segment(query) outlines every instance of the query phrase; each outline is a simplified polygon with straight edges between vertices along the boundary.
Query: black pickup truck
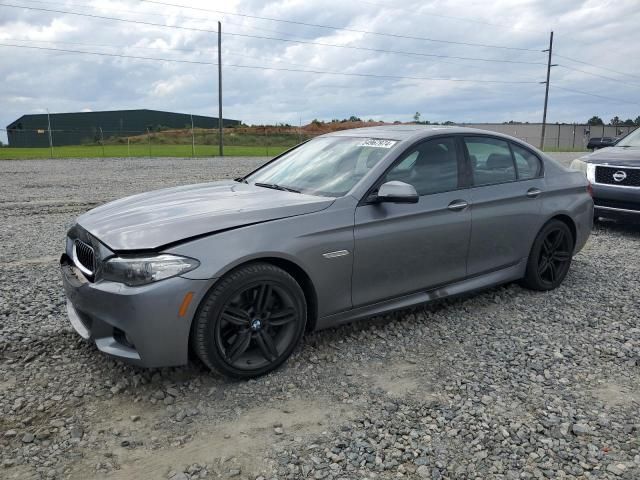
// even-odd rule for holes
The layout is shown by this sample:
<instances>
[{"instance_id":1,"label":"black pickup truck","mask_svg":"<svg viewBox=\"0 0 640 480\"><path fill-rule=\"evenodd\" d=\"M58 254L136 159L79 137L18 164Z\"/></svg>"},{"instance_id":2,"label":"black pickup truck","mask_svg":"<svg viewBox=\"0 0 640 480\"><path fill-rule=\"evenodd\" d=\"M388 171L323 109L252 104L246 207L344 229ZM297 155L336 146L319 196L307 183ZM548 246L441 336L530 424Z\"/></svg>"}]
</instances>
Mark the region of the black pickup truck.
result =
<instances>
[{"instance_id":1,"label":"black pickup truck","mask_svg":"<svg viewBox=\"0 0 640 480\"><path fill-rule=\"evenodd\" d=\"M587 155L573 161L570 167L584 172L592 185L594 204L594 216L635 222L640 221L640 128L621 139L612 147L600 149L596 152Z\"/></svg>"},{"instance_id":2,"label":"black pickup truck","mask_svg":"<svg viewBox=\"0 0 640 480\"><path fill-rule=\"evenodd\" d=\"M587 146L587 149L594 151L597 149L603 148L610 147L616 144L619 139L615 137L594 137L589 139Z\"/></svg>"}]
</instances>

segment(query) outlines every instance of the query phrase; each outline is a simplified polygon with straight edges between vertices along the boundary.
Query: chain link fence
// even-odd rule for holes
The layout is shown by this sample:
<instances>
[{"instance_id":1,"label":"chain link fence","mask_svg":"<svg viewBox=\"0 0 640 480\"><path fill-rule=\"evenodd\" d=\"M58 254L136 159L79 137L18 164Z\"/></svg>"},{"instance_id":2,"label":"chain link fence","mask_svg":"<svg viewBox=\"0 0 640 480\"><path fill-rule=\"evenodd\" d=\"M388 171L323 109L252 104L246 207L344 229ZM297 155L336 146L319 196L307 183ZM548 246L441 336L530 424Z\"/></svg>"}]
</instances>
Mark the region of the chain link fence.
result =
<instances>
[{"instance_id":1,"label":"chain link fence","mask_svg":"<svg viewBox=\"0 0 640 480\"><path fill-rule=\"evenodd\" d=\"M0 130L7 133L9 144L0 150L0 158L8 158L13 154L17 158L33 156L34 158L103 157L156 157L160 156L183 157L210 157L219 155L220 135L218 129L205 129L201 128L183 129L109 130L98 127L88 131L84 129L26 129ZM274 156L298 144L322 133L286 126L255 126L251 127L228 127L223 130L223 146L225 155L259 156Z\"/></svg>"},{"instance_id":2,"label":"chain link fence","mask_svg":"<svg viewBox=\"0 0 640 480\"><path fill-rule=\"evenodd\" d=\"M634 130L639 126L627 125L599 125L577 124L547 124L545 133L544 150L585 151L590 138L601 137L621 138ZM474 124L461 124L459 125L503 133L520 139L536 147L540 146L542 130L542 124L513 123L501 124L489 124L478 123Z\"/></svg>"},{"instance_id":3,"label":"chain link fence","mask_svg":"<svg viewBox=\"0 0 640 480\"><path fill-rule=\"evenodd\" d=\"M217 129L192 128L178 129L148 128L144 130L107 130L100 127L89 127L82 129L0 129L8 134L9 146L0 149L0 158L129 157L210 157L219 155L220 136ZM353 126L329 123L316 122L302 127L294 127L286 124L271 126L246 126L226 127L223 132L224 155L237 156L274 156L304 141L327 132ZM547 124L544 146L544 150L585 151L590 137L621 137L635 130L636 126L591 126L583 124ZM541 124L460 124L466 126L508 134L538 147L540 142ZM380 125L378 121L370 125Z\"/></svg>"}]
</instances>

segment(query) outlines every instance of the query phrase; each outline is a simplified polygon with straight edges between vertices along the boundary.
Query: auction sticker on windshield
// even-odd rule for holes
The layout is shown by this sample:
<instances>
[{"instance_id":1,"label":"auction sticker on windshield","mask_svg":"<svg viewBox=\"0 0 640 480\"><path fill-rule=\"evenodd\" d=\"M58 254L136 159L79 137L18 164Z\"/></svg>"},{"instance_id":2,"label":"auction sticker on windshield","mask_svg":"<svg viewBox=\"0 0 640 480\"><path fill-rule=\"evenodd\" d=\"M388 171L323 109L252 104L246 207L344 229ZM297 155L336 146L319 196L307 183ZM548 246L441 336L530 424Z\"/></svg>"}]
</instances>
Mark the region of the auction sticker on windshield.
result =
<instances>
[{"instance_id":1,"label":"auction sticker on windshield","mask_svg":"<svg viewBox=\"0 0 640 480\"><path fill-rule=\"evenodd\" d=\"M365 139L356 146L361 147L369 147L382 148L389 149L398 142L393 140L388 140L378 139L368 138L370 139Z\"/></svg>"}]
</instances>

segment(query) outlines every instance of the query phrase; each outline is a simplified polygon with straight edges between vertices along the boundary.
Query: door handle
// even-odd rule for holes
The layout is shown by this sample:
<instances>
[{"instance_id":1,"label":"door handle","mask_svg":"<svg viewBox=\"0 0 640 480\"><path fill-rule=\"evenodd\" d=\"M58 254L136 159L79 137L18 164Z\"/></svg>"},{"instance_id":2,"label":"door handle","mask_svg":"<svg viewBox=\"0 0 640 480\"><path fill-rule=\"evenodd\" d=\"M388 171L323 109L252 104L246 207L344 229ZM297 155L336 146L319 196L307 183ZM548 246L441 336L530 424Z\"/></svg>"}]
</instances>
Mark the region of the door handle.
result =
<instances>
[{"instance_id":1,"label":"door handle","mask_svg":"<svg viewBox=\"0 0 640 480\"><path fill-rule=\"evenodd\" d=\"M466 201L462 200L454 200L449 204L447 208L452 211L461 211L467 208L469 204Z\"/></svg>"},{"instance_id":2,"label":"door handle","mask_svg":"<svg viewBox=\"0 0 640 480\"><path fill-rule=\"evenodd\" d=\"M534 187L527 190L526 195L527 197L531 198L535 198L539 196L542 192L542 190Z\"/></svg>"}]
</instances>

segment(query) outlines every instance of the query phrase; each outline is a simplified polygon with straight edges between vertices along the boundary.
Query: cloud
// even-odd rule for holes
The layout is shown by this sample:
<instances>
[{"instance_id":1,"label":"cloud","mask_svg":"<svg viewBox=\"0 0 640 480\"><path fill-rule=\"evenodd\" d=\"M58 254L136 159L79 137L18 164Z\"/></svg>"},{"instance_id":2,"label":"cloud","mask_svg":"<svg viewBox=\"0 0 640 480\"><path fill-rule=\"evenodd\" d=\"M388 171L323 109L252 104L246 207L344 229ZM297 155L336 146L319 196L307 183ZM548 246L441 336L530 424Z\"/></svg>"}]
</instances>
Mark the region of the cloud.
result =
<instances>
[{"instance_id":1,"label":"cloud","mask_svg":"<svg viewBox=\"0 0 640 480\"><path fill-rule=\"evenodd\" d=\"M553 60L562 66L553 68L548 118L553 122L584 121L591 116L633 118L640 114L640 45L633 41L640 19L636 0L619 0L614 7L602 1L497 0L493 2L425 0L409 0L401 4L387 0L365 0L314 2L299 0L236 0L224 2L165 0L198 8L211 9L394 34L395 37L285 23L184 8L178 9L151 3L115 0L90 2L83 6L70 0L53 3L24 3L34 7L81 12L198 29L164 28L46 12L0 7L0 43L213 63L217 62L217 35L205 30L216 31L218 19L223 22L223 95L225 116L250 123L281 122L294 123L351 116L389 120L409 120L417 110L431 121L540 121L544 89L545 67L549 30L555 30L554 51L563 56ZM208 115L217 115L217 73L215 65L189 64L0 47L0 127L27 113L134 108L148 108ZM417 79L421 77L534 82L529 84L472 83ZM425 37L463 43L501 45L531 50L498 49L400 37ZM540 63L535 65L432 57L427 54ZM553 85L627 100L616 102L555 89ZM623 72L636 73L635 78L573 62L566 56ZM259 36L365 48L365 50L271 40ZM248 68L244 66L335 72L314 73ZM390 54L381 50L421 53L425 55ZM612 77L606 79L581 73L577 69ZM373 74L379 77L364 77L357 74Z\"/></svg>"}]
</instances>

